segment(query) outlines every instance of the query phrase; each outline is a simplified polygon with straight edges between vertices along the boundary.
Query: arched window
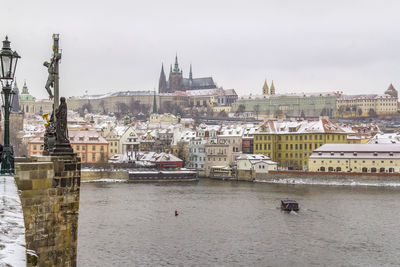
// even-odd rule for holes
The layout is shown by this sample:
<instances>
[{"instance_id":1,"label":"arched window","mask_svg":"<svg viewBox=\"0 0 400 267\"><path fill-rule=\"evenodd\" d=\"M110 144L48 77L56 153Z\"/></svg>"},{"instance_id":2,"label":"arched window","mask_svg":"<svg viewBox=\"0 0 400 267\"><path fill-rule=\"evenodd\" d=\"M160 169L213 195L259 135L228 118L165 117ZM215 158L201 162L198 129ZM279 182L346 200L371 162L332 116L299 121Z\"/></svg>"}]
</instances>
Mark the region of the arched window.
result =
<instances>
[{"instance_id":1,"label":"arched window","mask_svg":"<svg viewBox=\"0 0 400 267\"><path fill-rule=\"evenodd\" d=\"M385 172L385 168L380 168L380 171L378 172L384 173Z\"/></svg>"},{"instance_id":2,"label":"arched window","mask_svg":"<svg viewBox=\"0 0 400 267\"><path fill-rule=\"evenodd\" d=\"M394 172L394 168L389 168L389 172L391 173Z\"/></svg>"},{"instance_id":3,"label":"arched window","mask_svg":"<svg viewBox=\"0 0 400 267\"><path fill-rule=\"evenodd\" d=\"M337 172L341 172L341 167L337 167L336 170Z\"/></svg>"},{"instance_id":4,"label":"arched window","mask_svg":"<svg viewBox=\"0 0 400 267\"><path fill-rule=\"evenodd\" d=\"M363 167L362 170L362 172L368 172L368 169L365 167Z\"/></svg>"},{"instance_id":5,"label":"arched window","mask_svg":"<svg viewBox=\"0 0 400 267\"><path fill-rule=\"evenodd\" d=\"M320 167L320 171L325 172L325 167Z\"/></svg>"},{"instance_id":6,"label":"arched window","mask_svg":"<svg viewBox=\"0 0 400 267\"><path fill-rule=\"evenodd\" d=\"M378 172L377 171L377 169L375 168L371 168L371 172L374 173Z\"/></svg>"},{"instance_id":7,"label":"arched window","mask_svg":"<svg viewBox=\"0 0 400 267\"><path fill-rule=\"evenodd\" d=\"M333 167L329 167L328 170L329 172L333 172L334 170L334 168Z\"/></svg>"}]
</instances>

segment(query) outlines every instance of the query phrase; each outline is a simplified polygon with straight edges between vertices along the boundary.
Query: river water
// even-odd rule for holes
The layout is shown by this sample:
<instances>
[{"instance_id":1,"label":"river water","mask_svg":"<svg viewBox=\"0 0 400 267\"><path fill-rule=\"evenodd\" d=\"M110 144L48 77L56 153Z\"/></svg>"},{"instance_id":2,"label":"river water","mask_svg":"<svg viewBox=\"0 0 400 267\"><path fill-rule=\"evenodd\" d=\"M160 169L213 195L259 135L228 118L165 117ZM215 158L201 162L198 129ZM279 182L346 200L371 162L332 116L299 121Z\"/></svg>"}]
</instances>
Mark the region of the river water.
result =
<instances>
[{"instance_id":1,"label":"river water","mask_svg":"<svg viewBox=\"0 0 400 267\"><path fill-rule=\"evenodd\" d=\"M260 183L216 181L205 179L195 183L165 183L143 184L111 183L84 183L81 187L78 239L78 266L322 266L383 266L400 265L400 187L329 186L284 185ZM280 200L288 197L298 200L301 209L297 214L281 212L278 208ZM174 216L175 209L180 212L179 216Z\"/></svg>"}]
</instances>

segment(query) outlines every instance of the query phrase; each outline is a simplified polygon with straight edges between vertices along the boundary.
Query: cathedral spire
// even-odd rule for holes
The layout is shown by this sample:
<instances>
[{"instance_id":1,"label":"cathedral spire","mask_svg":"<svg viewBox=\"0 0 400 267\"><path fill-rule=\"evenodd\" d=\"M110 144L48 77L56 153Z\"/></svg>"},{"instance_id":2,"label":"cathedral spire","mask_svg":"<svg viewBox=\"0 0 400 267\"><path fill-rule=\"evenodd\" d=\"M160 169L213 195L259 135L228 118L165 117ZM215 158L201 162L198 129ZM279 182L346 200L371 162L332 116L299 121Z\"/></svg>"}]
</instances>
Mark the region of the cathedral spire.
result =
<instances>
[{"instance_id":1,"label":"cathedral spire","mask_svg":"<svg viewBox=\"0 0 400 267\"><path fill-rule=\"evenodd\" d=\"M271 95L275 95L275 89L273 81L273 79L271 85L270 89L270 93Z\"/></svg>"},{"instance_id":2,"label":"cathedral spire","mask_svg":"<svg viewBox=\"0 0 400 267\"><path fill-rule=\"evenodd\" d=\"M178 58L176 53L174 68L173 71L174 73L178 73L180 70L179 69Z\"/></svg>"},{"instance_id":3,"label":"cathedral spire","mask_svg":"<svg viewBox=\"0 0 400 267\"><path fill-rule=\"evenodd\" d=\"M193 80L192 69L192 64L190 64L190 68L189 77L190 80Z\"/></svg>"},{"instance_id":4,"label":"cathedral spire","mask_svg":"<svg viewBox=\"0 0 400 267\"><path fill-rule=\"evenodd\" d=\"M16 80L14 83L13 91L12 89L13 94L12 96L13 100L12 101L11 112L14 113L18 113L22 112L19 103L19 91Z\"/></svg>"},{"instance_id":5,"label":"cathedral spire","mask_svg":"<svg viewBox=\"0 0 400 267\"><path fill-rule=\"evenodd\" d=\"M167 92L167 86L166 77L164 72L163 63L162 65L159 81L159 93L163 93Z\"/></svg>"},{"instance_id":6,"label":"cathedral spire","mask_svg":"<svg viewBox=\"0 0 400 267\"><path fill-rule=\"evenodd\" d=\"M265 80L264 84L262 89L263 95L268 95L269 94L269 90L267 82L267 80Z\"/></svg>"}]
</instances>

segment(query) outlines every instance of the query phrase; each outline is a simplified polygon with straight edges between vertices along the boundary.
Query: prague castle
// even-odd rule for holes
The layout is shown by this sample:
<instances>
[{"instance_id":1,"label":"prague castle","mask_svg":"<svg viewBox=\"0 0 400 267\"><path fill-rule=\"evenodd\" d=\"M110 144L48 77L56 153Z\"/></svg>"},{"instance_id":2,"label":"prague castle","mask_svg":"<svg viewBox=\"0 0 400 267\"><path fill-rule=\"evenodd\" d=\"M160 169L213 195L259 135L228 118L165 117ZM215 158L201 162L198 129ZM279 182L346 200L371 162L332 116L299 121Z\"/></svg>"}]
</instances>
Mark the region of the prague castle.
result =
<instances>
[{"instance_id":1,"label":"prague castle","mask_svg":"<svg viewBox=\"0 0 400 267\"><path fill-rule=\"evenodd\" d=\"M184 78L183 75L182 69L179 68L178 59L176 55L175 60L174 68L170 67L169 77L167 82L163 66L162 64L161 72L159 80L159 93L172 93L176 91L198 90L205 89L213 89L218 88L214 82L212 77L193 78L192 68L191 64L190 67L189 78Z\"/></svg>"}]
</instances>

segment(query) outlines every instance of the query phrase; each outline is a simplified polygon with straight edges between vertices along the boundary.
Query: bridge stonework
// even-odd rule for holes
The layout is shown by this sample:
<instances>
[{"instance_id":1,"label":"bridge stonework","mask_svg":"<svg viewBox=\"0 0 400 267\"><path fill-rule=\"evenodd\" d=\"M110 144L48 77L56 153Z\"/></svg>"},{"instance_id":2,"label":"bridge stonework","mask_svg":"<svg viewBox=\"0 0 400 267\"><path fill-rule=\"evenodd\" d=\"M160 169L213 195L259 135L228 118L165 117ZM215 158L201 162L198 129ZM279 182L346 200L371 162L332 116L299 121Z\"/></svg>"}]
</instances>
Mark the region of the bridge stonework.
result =
<instances>
[{"instance_id":1,"label":"bridge stonework","mask_svg":"<svg viewBox=\"0 0 400 267\"><path fill-rule=\"evenodd\" d=\"M40 156L28 158L16 158L15 167L15 179L18 189L21 193L20 197L24 216L26 246L27 250L33 250L37 255L37 266L76 266L77 262L77 242L81 167L80 158L73 156ZM27 257L27 266L35 266L36 262L32 262L32 257Z\"/></svg>"}]
</instances>

